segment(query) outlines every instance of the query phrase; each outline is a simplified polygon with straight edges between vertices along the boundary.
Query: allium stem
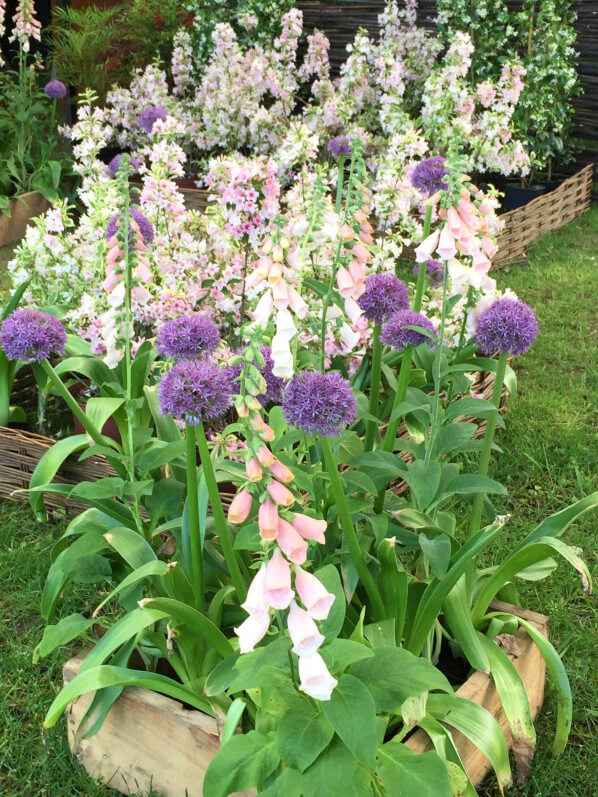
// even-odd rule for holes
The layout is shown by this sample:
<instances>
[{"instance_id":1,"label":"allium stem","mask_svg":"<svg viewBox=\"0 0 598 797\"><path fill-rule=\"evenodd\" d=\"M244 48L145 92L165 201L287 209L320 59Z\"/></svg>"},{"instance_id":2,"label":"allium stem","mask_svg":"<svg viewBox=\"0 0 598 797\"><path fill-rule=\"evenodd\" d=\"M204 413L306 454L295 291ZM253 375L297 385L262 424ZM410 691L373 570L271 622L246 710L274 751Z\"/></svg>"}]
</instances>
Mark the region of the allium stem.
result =
<instances>
[{"instance_id":1,"label":"allium stem","mask_svg":"<svg viewBox=\"0 0 598 797\"><path fill-rule=\"evenodd\" d=\"M412 357L412 346L406 346L403 351L401 365L389 421L383 443L383 450L387 452L393 451L400 420L400 416L393 417L396 410L402 401L404 401L409 383ZM378 494L375 504L375 510L380 513L384 507L385 487Z\"/></svg>"},{"instance_id":2,"label":"allium stem","mask_svg":"<svg viewBox=\"0 0 598 797\"><path fill-rule=\"evenodd\" d=\"M48 360L42 360L39 364L59 394L64 400L74 415L95 443L101 446L105 446L101 433L97 428L90 420L66 387ZM115 457L106 454L106 457L121 478L126 478L127 474L125 469L120 461Z\"/></svg>"},{"instance_id":3,"label":"allium stem","mask_svg":"<svg viewBox=\"0 0 598 797\"><path fill-rule=\"evenodd\" d=\"M419 265L416 287L416 291L414 299L413 309L416 313L421 311L426 274L426 261L422 261ZM427 205L425 214L422 240L425 240L429 236L430 232L432 216L432 205Z\"/></svg>"},{"instance_id":4,"label":"allium stem","mask_svg":"<svg viewBox=\"0 0 598 797\"><path fill-rule=\"evenodd\" d=\"M508 357L508 353L501 353L498 358L496 374L492 400L494 407L488 414L478 469L478 475L486 477L488 473L492 447L499 411ZM484 497L484 492L479 492L474 496L469 531L470 537L476 534L480 528Z\"/></svg>"},{"instance_id":5,"label":"allium stem","mask_svg":"<svg viewBox=\"0 0 598 797\"><path fill-rule=\"evenodd\" d=\"M328 438L322 436L320 440L334 500L338 509L343 533L352 559L357 572L369 598L372 615L376 619L382 619L385 615L385 607L379 590L372 575L366 566L352 520L340 478L336 461Z\"/></svg>"},{"instance_id":6,"label":"allium stem","mask_svg":"<svg viewBox=\"0 0 598 797\"><path fill-rule=\"evenodd\" d=\"M217 532L225 559L240 603L245 600L247 592L246 585L240 569L238 560L234 550L226 518L224 512L213 467L203 424L200 422L196 429L198 449L205 478Z\"/></svg>"},{"instance_id":7,"label":"allium stem","mask_svg":"<svg viewBox=\"0 0 598 797\"><path fill-rule=\"evenodd\" d=\"M380 333L381 329L380 325L376 324L373 331L372 364L370 384L369 414L377 418L380 389L382 351L382 344L380 340ZM377 425L374 420L368 420L366 426L365 451L372 451L374 439Z\"/></svg>"},{"instance_id":8,"label":"allium stem","mask_svg":"<svg viewBox=\"0 0 598 797\"><path fill-rule=\"evenodd\" d=\"M187 425L185 430L186 448L186 466L187 498L191 560L192 583L195 591L197 607L201 612L204 608L203 559L203 555L199 517L198 485L197 472L196 447L195 429L193 426Z\"/></svg>"}]
</instances>

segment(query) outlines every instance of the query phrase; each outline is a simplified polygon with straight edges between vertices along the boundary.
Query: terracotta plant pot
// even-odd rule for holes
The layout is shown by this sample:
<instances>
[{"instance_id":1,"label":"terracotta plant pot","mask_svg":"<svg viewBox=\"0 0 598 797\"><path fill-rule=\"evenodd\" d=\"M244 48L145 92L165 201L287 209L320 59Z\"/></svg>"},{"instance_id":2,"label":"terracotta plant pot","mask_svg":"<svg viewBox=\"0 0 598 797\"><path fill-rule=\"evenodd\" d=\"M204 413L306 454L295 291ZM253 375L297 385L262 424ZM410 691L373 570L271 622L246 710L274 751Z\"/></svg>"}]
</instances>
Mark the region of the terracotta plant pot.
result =
<instances>
[{"instance_id":1,"label":"terracotta plant pot","mask_svg":"<svg viewBox=\"0 0 598 797\"><path fill-rule=\"evenodd\" d=\"M186 709L177 701L145 689L126 687L109 712L100 731L89 739L77 738L77 728L91 700L91 694L80 696L67 709L67 730L70 749L89 775L123 794L149 793L152 789L164 797L201 797L204 776L210 762L219 748L219 727L216 720L199 711ZM513 659L527 690L534 720L543 703L546 670L543 658L527 633L521 628L516 635L502 641L505 649ZM475 701L487 708L503 727L510 746L512 741L494 684L490 676L477 670L460 688L457 694ZM481 782L489 770L489 761L461 733L453 732L455 744L470 778L475 786ZM514 614L530 621L548 637L549 620L546 616L495 600L491 606L495 610ZM405 743L418 754L430 749L431 744L424 731L417 731ZM79 656L68 661L62 670L65 684L74 680L85 657ZM256 794L252 791L243 794Z\"/></svg>"},{"instance_id":2,"label":"terracotta plant pot","mask_svg":"<svg viewBox=\"0 0 598 797\"><path fill-rule=\"evenodd\" d=\"M10 200L10 216L0 213L0 246L10 244L23 238L27 227L35 217L42 215L51 207L51 203L40 193L36 191L31 191L15 199Z\"/></svg>"}]
</instances>

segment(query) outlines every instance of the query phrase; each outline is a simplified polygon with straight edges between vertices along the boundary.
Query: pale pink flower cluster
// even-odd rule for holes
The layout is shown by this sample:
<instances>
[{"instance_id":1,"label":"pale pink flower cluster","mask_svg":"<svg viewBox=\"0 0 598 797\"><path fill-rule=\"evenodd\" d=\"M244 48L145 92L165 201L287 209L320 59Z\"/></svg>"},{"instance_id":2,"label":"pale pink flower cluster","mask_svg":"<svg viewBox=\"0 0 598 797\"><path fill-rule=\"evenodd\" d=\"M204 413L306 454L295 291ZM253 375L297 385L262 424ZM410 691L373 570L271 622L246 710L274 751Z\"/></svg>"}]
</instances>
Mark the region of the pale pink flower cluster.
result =
<instances>
[{"instance_id":1,"label":"pale pink flower cluster","mask_svg":"<svg viewBox=\"0 0 598 797\"><path fill-rule=\"evenodd\" d=\"M237 493L228 510L228 520L239 526L249 518L256 497L258 501L257 519L259 531L268 559L262 563L249 588L243 607L249 617L234 630L239 639L241 654L251 652L267 633L271 622L271 611L280 612L288 609L287 626L293 645L293 652L299 656L300 690L316 699L328 701L337 682L330 674L318 650L325 640L316 623L327 618L335 598L314 575L302 567L306 562L310 542L325 544L326 520L317 519L291 508L300 501L290 488L294 480L293 472L272 454L266 443L274 439L274 432L262 419L259 401L255 400L253 409L247 408L245 414L250 430L256 434L256 453L249 452L245 467L248 484Z\"/></svg>"},{"instance_id":2,"label":"pale pink flower cluster","mask_svg":"<svg viewBox=\"0 0 598 797\"><path fill-rule=\"evenodd\" d=\"M13 17L14 28L9 38L10 43L17 41L24 52L26 53L30 52L31 40L41 41L41 24L35 15L35 9L34 0L19 0L15 14ZM4 16L4 9L2 7L0 17ZM0 18L0 28L3 22Z\"/></svg>"},{"instance_id":3,"label":"pale pink flower cluster","mask_svg":"<svg viewBox=\"0 0 598 797\"><path fill-rule=\"evenodd\" d=\"M171 63L171 72L173 83L173 93L179 97L184 97L191 89L193 85L193 72L192 68L193 56L190 34L185 28L181 28L175 35L173 42L173 49Z\"/></svg>"},{"instance_id":4,"label":"pale pink flower cluster","mask_svg":"<svg viewBox=\"0 0 598 797\"><path fill-rule=\"evenodd\" d=\"M305 82L311 79L320 80L329 78L330 72L329 51L330 47L330 43L327 37L320 31L317 30L307 36L307 52L303 62L297 71L298 76L301 81Z\"/></svg>"},{"instance_id":5,"label":"pale pink flower cluster","mask_svg":"<svg viewBox=\"0 0 598 797\"><path fill-rule=\"evenodd\" d=\"M0 40L3 38L6 31L5 21L6 9L6 0L0 0ZM0 66L4 65L4 60L2 56L2 52L0 50Z\"/></svg>"}]
</instances>

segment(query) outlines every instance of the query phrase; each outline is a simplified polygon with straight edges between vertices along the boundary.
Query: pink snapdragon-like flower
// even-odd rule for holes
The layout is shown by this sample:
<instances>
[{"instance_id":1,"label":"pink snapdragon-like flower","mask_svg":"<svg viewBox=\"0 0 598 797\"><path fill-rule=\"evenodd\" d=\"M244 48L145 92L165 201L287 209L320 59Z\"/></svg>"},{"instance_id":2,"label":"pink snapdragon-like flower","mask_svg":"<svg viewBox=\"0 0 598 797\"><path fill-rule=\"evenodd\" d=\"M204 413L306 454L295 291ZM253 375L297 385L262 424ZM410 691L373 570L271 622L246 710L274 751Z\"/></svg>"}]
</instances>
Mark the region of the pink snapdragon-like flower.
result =
<instances>
[{"instance_id":1,"label":"pink snapdragon-like flower","mask_svg":"<svg viewBox=\"0 0 598 797\"><path fill-rule=\"evenodd\" d=\"M293 642L293 652L302 657L309 657L315 654L318 649L324 641L325 637L320 633L314 621L305 610L299 607L293 600L287 620L289 633Z\"/></svg>"},{"instance_id":2,"label":"pink snapdragon-like flower","mask_svg":"<svg viewBox=\"0 0 598 797\"><path fill-rule=\"evenodd\" d=\"M325 620L328 616L330 609L334 602L335 598L333 594L329 593L316 576L300 568L297 568L295 579L295 587L300 598L311 617L318 620Z\"/></svg>"},{"instance_id":3,"label":"pink snapdragon-like flower","mask_svg":"<svg viewBox=\"0 0 598 797\"><path fill-rule=\"evenodd\" d=\"M299 661L299 674L301 682L299 689L315 699L323 701L330 700L331 695L338 682L329 672L324 661L319 653L316 652L309 656L300 656Z\"/></svg>"},{"instance_id":4,"label":"pink snapdragon-like flower","mask_svg":"<svg viewBox=\"0 0 598 797\"><path fill-rule=\"evenodd\" d=\"M267 487L268 492L274 501L278 504L284 507L290 507L295 501L295 495L285 486L274 479Z\"/></svg>"},{"instance_id":5,"label":"pink snapdragon-like flower","mask_svg":"<svg viewBox=\"0 0 598 797\"><path fill-rule=\"evenodd\" d=\"M268 612L269 606L266 594L267 585L266 584L266 566L263 562L249 586L245 602L242 604L242 608L249 614L257 615Z\"/></svg>"},{"instance_id":6,"label":"pink snapdragon-like flower","mask_svg":"<svg viewBox=\"0 0 598 797\"><path fill-rule=\"evenodd\" d=\"M277 543L287 558L294 564L301 565L305 563L307 556L308 543L296 530L291 524L282 518L279 518L278 525Z\"/></svg>"},{"instance_id":7,"label":"pink snapdragon-like flower","mask_svg":"<svg viewBox=\"0 0 598 797\"><path fill-rule=\"evenodd\" d=\"M270 624L270 618L268 612L256 614L250 614L239 627L234 628L235 633L239 638L240 650L241 654L250 652L254 650L256 644L260 642L267 632Z\"/></svg>"},{"instance_id":8,"label":"pink snapdragon-like flower","mask_svg":"<svg viewBox=\"0 0 598 797\"><path fill-rule=\"evenodd\" d=\"M289 606L294 594L291 588L291 573L289 564L278 550L270 560L266 567L266 596L268 603L272 608L280 610L285 609Z\"/></svg>"},{"instance_id":9,"label":"pink snapdragon-like flower","mask_svg":"<svg viewBox=\"0 0 598 797\"><path fill-rule=\"evenodd\" d=\"M252 482L258 482L262 479L263 471L261 464L253 457L247 461L245 467L247 478Z\"/></svg>"},{"instance_id":10,"label":"pink snapdragon-like flower","mask_svg":"<svg viewBox=\"0 0 598 797\"><path fill-rule=\"evenodd\" d=\"M278 510L276 504L268 498L260 506L258 512L258 525L261 538L265 540L274 540L278 537L279 521Z\"/></svg>"},{"instance_id":11,"label":"pink snapdragon-like flower","mask_svg":"<svg viewBox=\"0 0 598 797\"><path fill-rule=\"evenodd\" d=\"M292 471L288 467L278 460L276 459L268 468L271 474L279 481L287 484L292 482L294 478Z\"/></svg>"}]
</instances>

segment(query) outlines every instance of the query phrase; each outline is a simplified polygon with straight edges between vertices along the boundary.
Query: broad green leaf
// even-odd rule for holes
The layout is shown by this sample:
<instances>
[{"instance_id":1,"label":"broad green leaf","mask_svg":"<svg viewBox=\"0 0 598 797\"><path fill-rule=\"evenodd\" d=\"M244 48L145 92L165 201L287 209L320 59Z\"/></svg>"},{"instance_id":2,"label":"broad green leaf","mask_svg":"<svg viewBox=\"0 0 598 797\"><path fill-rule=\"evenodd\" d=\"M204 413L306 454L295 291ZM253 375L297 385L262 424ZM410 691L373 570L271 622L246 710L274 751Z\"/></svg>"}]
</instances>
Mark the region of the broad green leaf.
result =
<instances>
[{"instance_id":1,"label":"broad green leaf","mask_svg":"<svg viewBox=\"0 0 598 797\"><path fill-rule=\"evenodd\" d=\"M507 492L505 487L498 482L488 477L480 476L476 474L463 474L458 476L447 485L443 492L443 498L454 494L469 495L483 492L489 494L498 494L505 495Z\"/></svg>"},{"instance_id":2,"label":"broad green leaf","mask_svg":"<svg viewBox=\"0 0 598 797\"><path fill-rule=\"evenodd\" d=\"M323 713L307 697L295 700L289 709L279 721L276 732L278 751L285 764L302 772L308 767L329 744L334 734L334 729Z\"/></svg>"},{"instance_id":3,"label":"broad green leaf","mask_svg":"<svg viewBox=\"0 0 598 797\"><path fill-rule=\"evenodd\" d=\"M44 630L41 640L36 647L33 653L33 662L36 663L41 658L46 656L58 647L67 644L85 633L90 626L96 621L92 618L86 618L79 614L73 614L63 618L56 625L48 625Z\"/></svg>"},{"instance_id":4,"label":"broad green leaf","mask_svg":"<svg viewBox=\"0 0 598 797\"><path fill-rule=\"evenodd\" d=\"M376 707L371 694L363 682L346 672L340 679L338 684L332 692L330 700L322 702L322 709L325 716L340 738L357 759L370 766L374 765L378 749L376 733Z\"/></svg>"},{"instance_id":5,"label":"broad green leaf","mask_svg":"<svg viewBox=\"0 0 598 797\"><path fill-rule=\"evenodd\" d=\"M448 570L452 550L451 541L446 534L441 533L434 537L428 538L424 533L420 533L418 538L420 547L423 555L429 564L434 574L439 580L443 579Z\"/></svg>"},{"instance_id":6,"label":"broad green leaf","mask_svg":"<svg viewBox=\"0 0 598 797\"><path fill-rule=\"evenodd\" d=\"M301 797L302 793L302 777L300 772L287 766L276 778L275 782L260 792L260 797Z\"/></svg>"},{"instance_id":7,"label":"broad green leaf","mask_svg":"<svg viewBox=\"0 0 598 797\"><path fill-rule=\"evenodd\" d=\"M358 762L337 736L318 758L303 774L302 789L303 797L332 797L358 797L369 793L365 790L360 789Z\"/></svg>"},{"instance_id":8,"label":"broad green leaf","mask_svg":"<svg viewBox=\"0 0 598 797\"><path fill-rule=\"evenodd\" d=\"M94 553L81 556L73 562L72 566L67 572L67 577L74 582L81 584L94 584L103 581L110 581L112 570L110 562L105 557L98 553Z\"/></svg>"},{"instance_id":9,"label":"broad green leaf","mask_svg":"<svg viewBox=\"0 0 598 797\"><path fill-rule=\"evenodd\" d=\"M461 577L445 598L443 605L443 613L454 638L462 650L471 666L476 670L488 671L489 667L488 656L484 647L480 641L471 619L470 604L468 598L468 593L465 575Z\"/></svg>"},{"instance_id":10,"label":"broad green leaf","mask_svg":"<svg viewBox=\"0 0 598 797\"><path fill-rule=\"evenodd\" d=\"M247 790L262 783L278 767L280 760L274 739L254 730L245 734L235 735L224 745L212 760L206 772L203 785L203 797L226 797L232 793Z\"/></svg>"},{"instance_id":11,"label":"broad green leaf","mask_svg":"<svg viewBox=\"0 0 598 797\"><path fill-rule=\"evenodd\" d=\"M376 771L383 783L387 794L393 797L451 797L452 791L446 766L436 752L431 751L420 754L416 754L399 741L391 740L380 748Z\"/></svg>"},{"instance_id":12,"label":"broad green leaf","mask_svg":"<svg viewBox=\"0 0 598 797\"><path fill-rule=\"evenodd\" d=\"M201 711L213 715L211 707L207 700L187 689L178 682L165 676L153 672L137 671L109 665L100 665L80 672L75 678L60 691L49 708L44 723L44 729L48 729L54 725L62 713L73 700L83 694L103 688L117 686L130 686L144 688L165 694L184 703L188 703Z\"/></svg>"},{"instance_id":13,"label":"broad green leaf","mask_svg":"<svg viewBox=\"0 0 598 797\"><path fill-rule=\"evenodd\" d=\"M436 439L434 447L434 456L439 457L446 453L455 451L462 447L473 435L477 429L477 425L473 423L459 422L455 422L441 428Z\"/></svg>"},{"instance_id":14,"label":"broad green leaf","mask_svg":"<svg viewBox=\"0 0 598 797\"><path fill-rule=\"evenodd\" d=\"M97 397L93 397L88 399L86 406L85 413L87 417L96 429L100 432L107 421L124 403L124 399L120 398Z\"/></svg>"},{"instance_id":15,"label":"broad green leaf","mask_svg":"<svg viewBox=\"0 0 598 797\"><path fill-rule=\"evenodd\" d=\"M349 673L362 681L369 688L379 711L398 712L407 698L435 689L452 693L452 688L445 676L426 659L418 658L403 648L387 647L376 647L373 652L373 657L354 663L349 669Z\"/></svg>"},{"instance_id":16,"label":"broad green leaf","mask_svg":"<svg viewBox=\"0 0 598 797\"><path fill-rule=\"evenodd\" d=\"M176 624L182 624L187 626L189 630L206 641L223 657L230 655L233 651L231 644L219 628L204 615L192 607L177 600L159 597L147 599L144 604L144 610L157 610L167 613Z\"/></svg>"},{"instance_id":17,"label":"broad green leaf","mask_svg":"<svg viewBox=\"0 0 598 797\"><path fill-rule=\"evenodd\" d=\"M423 460L417 460L407 466L407 472L403 475L403 479L408 483L415 502L417 507L421 511L425 511L435 498L440 481L441 473L441 466L436 462L432 462L427 466Z\"/></svg>"},{"instance_id":18,"label":"broad green leaf","mask_svg":"<svg viewBox=\"0 0 598 797\"><path fill-rule=\"evenodd\" d=\"M478 793L473 786L466 773L460 756L450 731L433 717L428 715L419 721L419 725L428 735L436 751L445 763L453 791L453 797L478 797Z\"/></svg>"},{"instance_id":19,"label":"broad green leaf","mask_svg":"<svg viewBox=\"0 0 598 797\"><path fill-rule=\"evenodd\" d=\"M86 447L89 443L87 435L82 434L68 437L55 443L43 456L38 463L31 477L30 488L36 488L50 483L69 456ZM43 498L43 492L31 492L30 497L30 504L38 519L46 519Z\"/></svg>"},{"instance_id":20,"label":"broad green leaf","mask_svg":"<svg viewBox=\"0 0 598 797\"><path fill-rule=\"evenodd\" d=\"M142 580L154 576L162 576L168 571L169 565L165 562L154 560L143 564L123 579L112 592L101 601L93 612L93 617L97 617L106 604L124 590Z\"/></svg>"},{"instance_id":21,"label":"broad green leaf","mask_svg":"<svg viewBox=\"0 0 598 797\"><path fill-rule=\"evenodd\" d=\"M319 651L324 659L331 673L337 677L349 667L353 663L373 656L373 649L365 644L349 639L336 638L329 643L324 645Z\"/></svg>"},{"instance_id":22,"label":"broad green leaf","mask_svg":"<svg viewBox=\"0 0 598 797\"><path fill-rule=\"evenodd\" d=\"M332 565L326 565L317 570L315 574L328 591L336 597L331 607L327 618L319 624L320 633L324 635L327 640L331 640L337 637L344 623L346 610L346 598L337 568Z\"/></svg>"},{"instance_id":23,"label":"broad green leaf","mask_svg":"<svg viewBox=\"0 0 598 797\"><path fill-rule=\"evenodd\" d=\"M104 533L104 538L110 547L114 549L132 568L136 569L143 565L156 560L156 555L150 544L137 532L125 527L116 527Z\"/></svg>"},{"instance_id":24,"label":"broad green leaf","mask_svg":"<svg viewBox=\"0 0 598 797\"><path fill-rule=\"evenodd\" d=\"M452 694L430 694L428 700L428 710L438 719L464 734L490 761L495 771L501 793L511 782L508 745L504 734L499 724L489 711L473 701L462 698Z\"/></svg>"}]
</instances>

